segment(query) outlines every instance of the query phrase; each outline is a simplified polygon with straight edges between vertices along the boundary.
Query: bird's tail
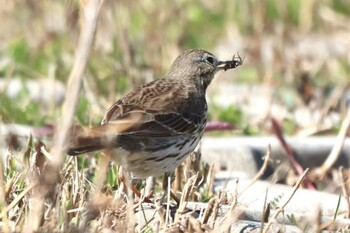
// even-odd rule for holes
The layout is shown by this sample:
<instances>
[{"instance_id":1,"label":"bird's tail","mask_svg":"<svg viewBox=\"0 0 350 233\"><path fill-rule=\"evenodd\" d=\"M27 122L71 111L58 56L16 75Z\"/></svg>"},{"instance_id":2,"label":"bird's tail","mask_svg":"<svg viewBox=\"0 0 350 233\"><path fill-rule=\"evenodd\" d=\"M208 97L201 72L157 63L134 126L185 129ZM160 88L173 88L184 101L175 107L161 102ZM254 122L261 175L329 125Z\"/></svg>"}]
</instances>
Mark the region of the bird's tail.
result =
<instances>
[{"instance_id":1,"label":"bird's tail","mask_svg":"<svg viewBox=\"0 0 350 233\"><path fill-rule=\"evenodd\" d=\"M130 116L128 115L122 119L92 128L87 128L80 126L73 126L71 130L71 134L69 146L67 153L72 156L104 149L111 149L117 145L117 139L119 134L124 132L134 127L138 127L138 125L144 121L145 114L141 111L137 112L133 112Z\"/></svg>"},{"instance_id":2,"label":"bird's tail","mask_svg":"<svg viewBox=\"0 0 350 233\"><path fill-rule=\"evenodd\" d=\"M111 148L114 140L116 136L106 130L106 127L101 126L94 128L84 128L80 126L74 126L71 131L71 136L69 142L69 147L66 154L73 156L79 155L85 153L92 152L104 149Z\"/></svg>"},{"instance_id":3,"label":"bird's tail","mask_svg":"<svg viewBox=\"0 0 350 233\"><path fill-rule=\"evenodd\" d=\"M69 155L74 156L90 152L92 152L104 149L105 147L103 140L101 137L92 137L86 136L88 137L79 137L75 139L73 145L70 146L67 152L68 154Z\"/></svg>"}]
</instances>

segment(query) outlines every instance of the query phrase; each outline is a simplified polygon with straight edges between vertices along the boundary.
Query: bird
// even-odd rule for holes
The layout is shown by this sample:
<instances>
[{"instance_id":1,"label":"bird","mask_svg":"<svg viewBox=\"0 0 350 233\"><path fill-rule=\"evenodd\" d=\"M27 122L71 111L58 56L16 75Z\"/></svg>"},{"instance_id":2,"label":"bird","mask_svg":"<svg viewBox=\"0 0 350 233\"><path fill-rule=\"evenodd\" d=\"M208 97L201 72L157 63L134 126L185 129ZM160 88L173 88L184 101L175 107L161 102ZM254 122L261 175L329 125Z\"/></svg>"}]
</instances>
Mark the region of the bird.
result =
<instances>
[{"instance_id":1,"label":"bird","mask_svg":"<svg viewBox=\"0 0 350 233\"><path fill-rule=\"evenodd\" d=\"M243 64L242 57L234 55L232 60L220 61L211 53L202 49L191 49L184 52L176 58L163 78L152 81L136 88L114 103L107 111L100 125L95 127L79 130L73 134L67 153L72 156L103 150L111 151L111 159L120 165L134 177L143 179L147 177L173 172L196 147L201 140L207 120L208 112L208 107L206 99L206 91L211 82L218 71L232 69Z\"/></svg>"}]
</instances>

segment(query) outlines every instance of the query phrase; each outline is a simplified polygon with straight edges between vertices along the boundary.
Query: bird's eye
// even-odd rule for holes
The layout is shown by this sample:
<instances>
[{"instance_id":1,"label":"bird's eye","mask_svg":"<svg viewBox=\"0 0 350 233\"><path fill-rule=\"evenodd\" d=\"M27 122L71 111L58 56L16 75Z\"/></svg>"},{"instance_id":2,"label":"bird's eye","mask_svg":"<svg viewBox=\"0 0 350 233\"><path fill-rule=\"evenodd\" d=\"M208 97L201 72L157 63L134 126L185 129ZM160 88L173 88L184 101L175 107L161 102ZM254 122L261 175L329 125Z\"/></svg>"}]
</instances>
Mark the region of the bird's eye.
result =
<instances>
[{"instance_id":1,"label":"bird's eye","mask_svg":"<svg viewBox=\"0 0 350 233\"><path fill-rule=\"evenodd\" d=\"M213 65L214 65L215 60L214 57L210 56L209 56L205 58L205 61Z\"/></svg>"}]
</instances>

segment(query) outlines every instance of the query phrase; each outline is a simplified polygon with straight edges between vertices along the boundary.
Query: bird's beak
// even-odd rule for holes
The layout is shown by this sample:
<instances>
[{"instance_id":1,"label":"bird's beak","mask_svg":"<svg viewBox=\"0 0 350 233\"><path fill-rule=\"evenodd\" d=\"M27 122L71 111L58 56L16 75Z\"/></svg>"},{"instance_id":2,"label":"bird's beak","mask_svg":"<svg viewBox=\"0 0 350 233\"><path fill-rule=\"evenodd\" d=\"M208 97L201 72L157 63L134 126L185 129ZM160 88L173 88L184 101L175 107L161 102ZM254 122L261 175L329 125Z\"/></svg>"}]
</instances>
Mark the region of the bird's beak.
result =
<instances>
[{"instance_id":1,"label":"bird's beak","mask_svg":"<svg viewBox=\"0 0 350 233\"><path fill-rule=\"evenodd\" d=\"M243 59L238 55L234 55L232 59L233 60L225 61L219 61L216 66L216 71L223 70L233 69L237 67L238 66L243 64Z\"/></svg>"},{"instance_id":2,"label":"bird's beak","mask_svg":"<svg viewBox=\"0 0 350 233\"><path fill-rule=\"evenodd\" d=\"M227 61L219 61L216 66L216 69L217 71L222 70L226 70L227 68L226 67L228 66Z\"/></svg>"}]
</instances>

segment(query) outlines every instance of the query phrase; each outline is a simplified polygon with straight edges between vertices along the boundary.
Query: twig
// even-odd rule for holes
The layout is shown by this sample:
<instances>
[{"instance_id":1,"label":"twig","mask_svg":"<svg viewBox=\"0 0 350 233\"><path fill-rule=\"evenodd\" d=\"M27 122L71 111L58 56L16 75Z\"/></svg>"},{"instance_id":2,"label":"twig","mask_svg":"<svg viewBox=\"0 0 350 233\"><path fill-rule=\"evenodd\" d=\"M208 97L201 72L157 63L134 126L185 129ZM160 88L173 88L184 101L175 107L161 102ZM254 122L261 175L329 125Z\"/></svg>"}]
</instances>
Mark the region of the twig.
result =
<instances>
[{"instance_id":1,"label":"twig","mask_svg":"<svg viewBox=\"0 0 350 233\"><path fill-rule=\"evenodd\" d=\"M301 183L304 179L309 170L309 168L308 167L300 177L295 185L291 194L289 197L283 204L276 208L268 222L265 229L264 228L263 233L267 233L268 231L268 230L279 214L284 211L285 206L287 205L292 198L299 187Z\"/></svg>"},{"instance_id":2,"label":"twig","mask_svg":"<svg viewBox=\"0 0 350 233\"><path fill-rule=\"evenodd\" d=\"M344 120L343 121L337 137L337 141L333 148L331 152L323 164L312 173L316 175L316 176L322 179L326 174L328 170L332 167L339 157L341 151L343 147L344 141L346 137L347 132L350 126L350 107L347 112L347 114Z\"/></svg>"},{"instance_id":3,"label":"twig","mask_svg":"<svg viewBox=\"0 0 350 233\"><path fill-rule=\"evenodd\" d=\"M29 185L17 196L16 197L1 213L0 215L0 219L2 219L4 217L3 215L8 213L11 209L15 207L22 198L37 185L36 181L35 183L32 183Z\"/></svg>"},{"instance_id":4,"label":"twig","mask_svg":"<svg viewBox=\"0 0 350 233\"><path fill-rule=\"evenodd\" d=\"M134 207L134 198L132 192L131 193L129 189L127 193L128 200L126 208L126 214L127 232L136 232L136 223ZM143 200L140 200L140 204L142 201ZM130 184L128 181L126 182L129 184Z\"/></svg>"},{"instance_id":5,"label":"twig","mask_svg":"<svg viewBox=\"0 0 350 233\"><path fill-rule=\"evenodd\" d=\"M82 1L86 3L83 7L84 22L80 36L73 67L69 77L67 89L67 94L63 105L62 116L58 124L60 128L55 135L54 139L53 156L55 158L54 163L56 167L60 167L64 160L64 151L72 121L76 108L83 80L83 76L89 55L92 47L97 26L100 5L102 4L103 0L89 0L87 1Z\"/></svg>"},{"instance_id":6,"label":"twig","mask_svg":"<svg viewBox=\"0 0 350 233\"><path fill-rule=\"evenodd\" d=\"M269 189L266 189L264 202L262 215L261 218L261 222L260 233L262 233L264 228L264 224L267 220L269 216L270 210L270 204L267 204L268 190Z\"/></svg>"},{"instance_id":7,"label":"twig","mask_svg":"<svg viewBox=\"0 0 350 233\"><path fill-rule=\"evenodd\" d=\"M188 201L193 192L193 188L195 185L197 181L198 177L198 173L189 178L184 186L182 194L179 202L178 203L178 210L176 211L175 222L178 222L180 218L181 214L182 214L185 212Z\"/></svg>"},{"instance_id":8,"label":"twig","mask_svg":"<svg viewBox=\"0 0 350 233\"><path fill-rule=\"evenodd\" d=\"M344 92L345 88L344 86L337 86L334 90L329 98L327 98L327 100L324 106L325 106L322 110L321 114L316 123L317 126L322 125L322 122L321 122L329 112L331 108L336 106L339 102Z\"/></svg>"},{"instance_id":9,"label":"twig","mask_svg":"<svg viewBox=\"0 0 350 233\"><path fill-rule=\"evenodd\" d=\"M286 141L283 135L282 129L281 128L277 121L272 117L271 116L272 130L273 132L276 136L281 144L282 148L284 149L285 153L289 159L294 169L296 170L297 174L301 175L304 173L304 169L302 167L298 162L296 158L296 154L295 153L288 143ZM306 187L311 190L316 190L316 188L314 184L308 179L306 177L305 181Z\"/></svg>"},{"instance_id":10,"label":"twig","mask_svg":"<svg viewBox=\"0 0 350 233\"><path fill-rule=\"evenodd\" d=\"M318 233L322 233L322 212L320 206L318 205L316 209L316 213L315 220L313 226L313 232Z\"/></svg>"},{"instance_id":11,"label":"twig","mask_svg":"<svg viewBox=\"0 0 350 233\"><path fill-rule=\"evenodd\" d=\"M214 203L213 209L211 213L210 221L209 225L211 229L213 229L217 221L218 215L220 214L218 214L220 206L220 201L216 199L216 201Z\"/></svg>"},{"instance_id":12,"label":"twig","mask_svg":"<svg viewBox=\"0 0 350 233\"><path fill-rule=\"evenodd\" d=\"M238 197L241 196L243 192L244 192L252 186L265 172L268 166L270 159L271 151L271 147L269 144L268 147L265 157L264 155L264 162L262 166L258 172L247 186L245 186L239 194Z\"/></svg>"},{"instance_id":13,"label":"twig","mask_svg":"<svg viewBox=\"0 0 350 233\"><path fill-rule=\"evenodd\" d=\"M209 232L231 232L229 231L233 223L237 222L236 221L240 216L243 212L242 211L238 209L238 210L236 209L237 205L237 200L235 197L235 199L231 204L230 208L228 212L221 220L216 229L214 229L211 231Z\"/></svg>"},{"instance_id":14,"label":"twig","mask_svg":"<svg viewBox=\"0 0 350 233\"><path fill-rule=\"evenodd\" d=\"M148 197L152 196L155 185L155 177L153 176L149 177L146 180L146 184L144 189L145 191L144 195L147 197Z\"/></svg>"},{"instance_id":15,"label":"twig","mask_svg":"<svg viewBox=\"0 0 350 233\"><path fill-rule=\"evenodd\" d=\"M157 218L158 219L157 223L156 228L165 228L166 226L165 219L165 215L166 215L163 205L162 207L161 199L164 199L162 198L157 200L156 200L155 204L156 208ZM157 230L154 232L158 232Z\"/></svg>"},{"instance_id":16,"label":"twig","mask_svg":"<svg viewBox=\"0 0 350 233\"><path fill-rule=\"evenodd\" d=\"M169 218L170 214L170 198L171 182L171 177L169 176L167 176L168 181L167 184L168 184L167 191L167 198L166 213L166 220L165 218L166 227L166 229L168 225L170 226Z\"/></svg>"},{"instance_id":17,"label":"twig","mask_svg":"<svg viewBox=\"0 0 350 233\"><path fill-rule=\"evenodd\" d=\"M88 0L86 1L81 1L82 6L83 22L82 30L80 36L73 67L69 77L67 88L67 94L63 106L61 118L58 123L60 130L57 130L54 139L53 148L51 152L53 159L47 167L46 171L39 178L40 182L34 193L33 204L30 217L32 219L26 221L29 225L26 227L32 231L37 231L42 223L43 207L45 197L53 190L59 179L59 173L65 158L65 151L69 133L79 96L82 84L83 76L88 58L92 47L97 26L99 11L103 0Z\"/></svg>"},{"instance_id":18,"label":"twig","mask_svg":"<svg viewBox=\"0 0 350 233\"><path fill-rule=\"evenodd\" d=\"M174 190L177 194L177 192L181 192L182 190L182 186L181 188L183 170L183 165L180 165L180 166L176 168L175 173L175 179L173 183ZM186 161L187 163L187 160Z\"/></svg>"},{"instance_id":19,"label":"twig","mask_svg":"<svg viewBox=\"0 0 350 233\"><path fill-rule=\"evenodd\" d=\"M10 63L9 67L6 72L5 77L1 78L3 79L3 84L4 85L0 86L0 95L4 93L3 92L7 89L8 85L10 82L12 80L15 68L15 64L13 62L11 63Z\"/></svg>"},{"instance_id":20,"label":"twig","mask_svg":"<svg viewBox=\"0 0 350 233\"><path fill-rule=\"evenodd\" d=\"M209 169L207 176L207 181L208 185L206 193L206 196L212 196L212 192L214 181L214 164L212 164Z\"/></svg>"},{"instance_id":21,"label":"twig","mask_svg":"<svg viewBox=\"0 0 350 233\"><path fill-rule=\"evenodd\" d=\"M207 224L209 219L210 215L212 212L215 202L218 202L217 197L214 197L210 199L204 212L201 219L201 223L203 224Z\"/></svg>"},{"instance_id":22,"label":"twig","mask_svg":"<svg viewBox=\"0 0 350 233\"><path fill-rule=\"evenodd\" d=\"M2 209L1 214L3 218L3 222L2 231L6 233L10 232L9 221L7 214L6 198L6 194L4 185L5 183L3 167L3 163L1 161L0 164L0 200L3 206Z\"/></svg>"},{"instance_id":23,"label":"twig","mask_svg":"<svg viewBox=\"0 0 350 233\"><path fill-rule=\"evenodd\" d=\"M244 211L238 210L240 209L236 210L236 209L238 202L237 203L238 195L238 184L239 180L237 179L236 178L236 183L234 191L234 198L232 202L229 210L226 214L220 221L217 228L210 232L229 232L229 228L230 229L232 224L236 221L243 212Z\"/></svg>"},{"instance_id":24,"label":"twig","mask_svg":"<svg viewBox=\"0 0 350 233\"><path fill-rule=\"evenodd\" d=\"M5 232L10 232L8 218L6 208L7 210L6 196L6 192L4 174L3 167L4 163L0 162L0 188L1 192L0 194L0 198L2 205L2 209L1 213L0 213L3 218L3 225L2 230ZM1 126L2 121L2 117L0 115L0 148L3 148L1 135L3 135L3 134ZM0 93L1 95L1 91Z\"/></svg>"},{"instance_id":25,"label":"twig","mask_svg":"<svg viewBox=\"0 0 350 233\"><path fill-rule=\"evenodd\" d=\"M346 184L346 180L344 179L343 172L343 167L340 167L339 170L339 175L341 179L341 184L342 192L344 196L345 200L347 204L348 210L347 216L345 217L349 218L350 216L350 207L349 194Z\"/></svg>"},{"instance_id":26,"label":"twig","mask_svg":"<svg viewBox=\"0 0 350 233\"><path fill-rule=\"evenodd\" d=\"M197 221L197 220L194 216L190 215L188 221L189 219L189 226L191 227L189 231L190 232L204 233L204 232L199 221Z\"/></svg>"}]
</instances>

